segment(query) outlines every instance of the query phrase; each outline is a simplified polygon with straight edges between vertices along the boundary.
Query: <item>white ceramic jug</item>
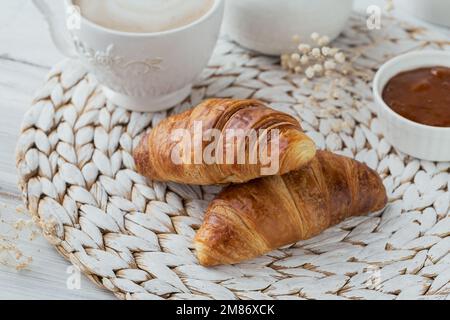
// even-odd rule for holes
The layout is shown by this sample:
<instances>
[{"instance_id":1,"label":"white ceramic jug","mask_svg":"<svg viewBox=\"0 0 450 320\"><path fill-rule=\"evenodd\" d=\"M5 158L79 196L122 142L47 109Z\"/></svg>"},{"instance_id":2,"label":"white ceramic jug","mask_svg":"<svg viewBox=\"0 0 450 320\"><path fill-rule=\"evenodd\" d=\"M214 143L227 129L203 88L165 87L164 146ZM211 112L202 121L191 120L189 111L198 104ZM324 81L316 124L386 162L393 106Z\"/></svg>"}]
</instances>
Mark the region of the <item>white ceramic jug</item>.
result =
<instances>
[{"instance_id":1,"label":"white ceramic jug","mask_svg":"<svg viewBox=\"0 0 450 320\"><path fill-rule=\"evenodd\" d=\"M100 26L83 17L71 0L58 1L42 0L32 0L47 19L53 39L57 47L69 57L80 59L84 64L89 72L93 73L100 83L107 98L117 105L135 111L158 111L172 107L186 98L190 93L193 82L207 64L217 41L222 19L224 4L224 0L214 0L213 6L204 16L193 22L178 28L162 32L148 33L136 33L117 31Z\"/></svg>"},{"instance_id":2,"label":"white ceramic jug","mask_svg":"<svg viewBox=\"0 0 450 320\"><path fill-rule=\"evenodd\" d=\"M328 36L332 40L338 36L344 28L352 10L353 0L236 0L226 0L226 5L224 26L227 33L236 41L245 47L265 54L274 55L290 52L296 48L291 38L295 35L299 35L302 41L307 42L311 33L316 32L323 36Z\"/></svg>"}]
</instances>

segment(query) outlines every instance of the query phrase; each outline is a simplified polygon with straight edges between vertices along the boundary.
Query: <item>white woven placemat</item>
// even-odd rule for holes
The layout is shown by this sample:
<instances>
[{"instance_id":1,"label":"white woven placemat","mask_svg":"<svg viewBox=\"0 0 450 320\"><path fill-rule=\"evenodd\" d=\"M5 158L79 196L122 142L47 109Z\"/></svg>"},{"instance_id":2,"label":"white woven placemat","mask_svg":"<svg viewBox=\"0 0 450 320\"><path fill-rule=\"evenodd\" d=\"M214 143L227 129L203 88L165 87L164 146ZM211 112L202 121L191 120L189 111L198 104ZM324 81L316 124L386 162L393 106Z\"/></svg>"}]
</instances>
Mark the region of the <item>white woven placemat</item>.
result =
<instances>
[{"instance_id":1,"label":"white woven placemat","mask_svg":"<svg viewBox=\"0 0 450 320\"><path fill-rule=\"evenodd\" d=\"M375 117L370 85L375 71L383 61L402 52L424 48L445 49L450 45L425 30L405 25L395 20L385 20L382 31L367 32L364 17L354 16L344 35L336 43L353 58L354 71L346 78L337 75L304 83L300 76L292 76L281 70L277 60L249 52L224 39L220 41L213 59L187 101L168 113L180 112L209 97L258 98L300 119L304 128L320 147L356 158L377 169L383 178L390 197L390 204L384 212L349 220L308 241L304 241L243 264L206 269L198 265L191 241L202 220L204 209L220 188L168 184L148 181L136 173L131 151L145 130L167 116L166 112L146 114L128 112L108 103L93 78L75 61L65 61L52 68L45 85L36 93L33 105L25 117L17 150L17 164L23 196L29 210L43 229L46 237L60 252L90 278L123 299L165 298L170 299L212 298L218 299L355 299L448 298L450 293L450 268L449 163L433 163L412 159L393 149L381 135L379 120Z\"/></svg>"}]
</instances>

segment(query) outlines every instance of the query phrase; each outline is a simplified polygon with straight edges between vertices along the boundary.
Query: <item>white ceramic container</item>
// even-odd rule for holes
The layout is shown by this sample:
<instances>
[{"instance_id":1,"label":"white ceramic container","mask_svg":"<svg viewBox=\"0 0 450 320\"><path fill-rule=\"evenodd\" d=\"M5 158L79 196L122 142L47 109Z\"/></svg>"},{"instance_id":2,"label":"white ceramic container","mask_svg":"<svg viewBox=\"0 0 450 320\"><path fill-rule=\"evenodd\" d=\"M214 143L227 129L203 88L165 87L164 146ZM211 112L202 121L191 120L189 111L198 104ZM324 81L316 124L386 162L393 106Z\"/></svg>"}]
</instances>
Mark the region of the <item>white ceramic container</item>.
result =
<instances>
[{"instance_id":1,"label":"white ceramic container","mask_svg":"<svg viewBox=\"0 0 450 320\"><path fill-rule=\"evenodd\" d=\"M80 26L69 31L65 26L57 25L58 17L49 6L45 0L34 0L35 4L48 19L54 41L61 51L71 57L80 59L86 66L88 71L94 74L98 80L103 86L105 95L114 103L129 110L153 112L170 108L183 100L190 94L192 85L197 76L201 73L211 56L217 40L222 20L224 5L224 0L216 0L208 13L192 23L179 28L157 33L135 33L115 31L98 25L80 16ZM65 0L65 9L70 13L73 6L72 0Z\"/></svg>"},{"instance_id":2,"label":"white ceramic container","mask_svg":"<svg viewBox=\"0 0 450 320\"><path fill-rule=\"evenodd\" d=\"M298 34L303 42L309 42L311 33L316 32L333 40L339 35L344 28L352 10L354 0L236 0L226 0L226 6L224 24L224 30L236 41L244 47L269 55L277 55L288 52L292 52L296 47L291 38Z\"/></svg>"},{"instance_id":3,"label":"white ceramic container","mask_svg":"<svg viewBox=\"0 0 450 320\"><path fill-rule=\"evenodd\" d=\"M450 27L450 0L397 0L399 8L423 20L436 24L445 26Z\"/></svg>"},{"instance_id":4,"label":"white ceramic container","mask_svg":"<svg viewBox=\"0 0 450 320\"><path fill-rule=\"evenodd\" d=\"M441 66L450 67L450 52L438 51L418 51L399 56L389 61L380 68L375 77L373 85L373 92L376 105L377 103L378 115L382 124L382 129L387 140L400 151L417 158L432 161L450 161L450 128L433 127L414 122L403 117L392 110L384 101L382 97L382 93L388 81L396 75L402 72L425 67Z\"/></svg>"}]
</instances>

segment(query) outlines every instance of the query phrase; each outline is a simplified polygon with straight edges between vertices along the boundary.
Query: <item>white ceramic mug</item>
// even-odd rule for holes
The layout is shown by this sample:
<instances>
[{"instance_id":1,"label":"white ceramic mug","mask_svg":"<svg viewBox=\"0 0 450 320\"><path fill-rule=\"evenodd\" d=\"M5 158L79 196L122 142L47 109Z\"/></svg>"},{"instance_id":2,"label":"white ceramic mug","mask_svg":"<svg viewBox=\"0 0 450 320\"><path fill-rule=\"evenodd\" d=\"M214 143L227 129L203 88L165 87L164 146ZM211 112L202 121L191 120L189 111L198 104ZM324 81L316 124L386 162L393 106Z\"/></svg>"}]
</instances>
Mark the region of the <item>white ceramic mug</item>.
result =
<instances>
[{"instance_id":1,"label":"white ceramic mug","mask_svg":"<svg viewBox=\"0 0 450 320\"><path fill-rule=\"evenodd\" d=\"M190 94L192 84L208 63L218 38L224 9L224 0L215 0L211 9L203 16L197 20L182 27L162 32L150 33L137 33L123 32L105 28L94 23L80 15L79 26L68 30L66 19L60 19L64 15L54 13L45 0L33 0L35 4L48 20L54 42L63 53L72 58L79 58L86 66L87 70L95 75L99 82L103 86L105 95L115 104L131 110L151 112L167 109L181 102ZM65 9L68 14L76 14L76 9L71 0L64 0Z\"/></svg>"},{"instance_id":2,"label":"white ceramic mug","mask_svg":"<svg viewBox=\"0 0 450 320\"><path fill-rule=\"evenodd\" d=\"M450 27L450 1L446 0L398 0L399 7L403 10L410 13L423 20L436 24L445 26Z\"/></svg>"},{"instance_id":3,"label":"white ceramic mug","mask_svg":"<svg viewBox=\"0 0 450 320\"><path fill-rule=\"evenodd\" d=\"M250 49L269 55L277 55L294 51L296 46L291 39L295 35L299 35L302 42L309 42L311 33L316 32L323 36L327 36L332 40L338 36L344 28L352 11L353 0L277 0L227 0L225 13L224 26L226 33L243 46Z\"/></svg>"}]
</instances>

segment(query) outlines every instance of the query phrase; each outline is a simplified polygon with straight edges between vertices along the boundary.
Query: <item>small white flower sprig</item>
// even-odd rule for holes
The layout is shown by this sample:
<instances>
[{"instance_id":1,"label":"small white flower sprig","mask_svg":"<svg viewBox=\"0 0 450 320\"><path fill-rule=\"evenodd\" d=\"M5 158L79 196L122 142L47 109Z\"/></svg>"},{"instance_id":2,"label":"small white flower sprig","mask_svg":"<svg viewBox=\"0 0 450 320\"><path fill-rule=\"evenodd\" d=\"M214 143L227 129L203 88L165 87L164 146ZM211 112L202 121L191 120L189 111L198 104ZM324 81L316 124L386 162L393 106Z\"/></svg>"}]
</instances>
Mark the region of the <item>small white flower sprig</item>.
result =
<instances>
[{"instance_id":1,"label":"small white flower sprig","mask_svg":"<svg viewBox=\"0 0 450 320\"><path fill-rule=\"evenodd\" d=\"M386 0L387 4L386 2L386 6L385 10L388 12L390 12L394 10L394 1L392 0Z\"/></svg>"},{"instance_id":2,"label":"small white flower sprig","mask_svg":"<svg viewBox=\"0 0 450 320\"><path fill-rule=\"evenodd\" d=\"M312 46L301 42L298 36L293 36L293 40L298 46L298 52L292 53L286 53L281 56L281 64L283 68L297 74L303 73L309 79L319 76L327 75L329 73L340 68L346 61L346 56L337 48L333 48L329 46L330 40L328 36L322 36L317 33L312 33L311 38L316 46Z\"/></svg>"}]
</instances>

